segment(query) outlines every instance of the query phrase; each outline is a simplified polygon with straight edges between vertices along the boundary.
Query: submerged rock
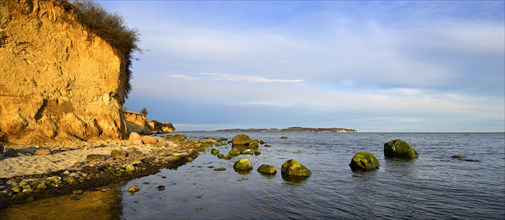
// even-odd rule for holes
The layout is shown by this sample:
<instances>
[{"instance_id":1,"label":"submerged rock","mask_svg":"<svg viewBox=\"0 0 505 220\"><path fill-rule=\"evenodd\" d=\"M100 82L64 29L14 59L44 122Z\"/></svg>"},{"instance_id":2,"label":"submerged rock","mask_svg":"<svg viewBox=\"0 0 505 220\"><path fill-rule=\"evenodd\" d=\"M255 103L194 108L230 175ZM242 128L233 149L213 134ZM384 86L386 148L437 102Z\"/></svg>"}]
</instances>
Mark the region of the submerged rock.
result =
<instances>
[{"instance_id":1,"label":"submerged rock","mask_svg":"<svg viewBox=\"0 0 505 220\"><path fill-rule=\"evenodd\" d=\"M288 139L288 137L287 136L284 136L280 137L280 139Z\"/></svg>"},{"instance_id":2,"label":"submerged rock","mask_svg":"<svg viewBox=\"0 0 505 220\"><path fill-rule=\"evenodd\" d=\"M219 168L214 168L213 171L224 171L227 169L223 167L217 167Z\"/></svg>"},{"instance_id":3,"label":"submerged rock","mask_svg":"<svg viewBox=\"0 0 505 220\"><path fill-rule=\"evenodd\" d=\"M468 159L464 156L460 155L454 155L450 158L457 159L462 161L471 162L481 162L478 160L472 159Z\"/></svg>"},{"instance_id":4,"label":"submerged rock","mask_svg":"<svg viewBox=\"0 0 505 220\"><path fill-rule=\"evenodd\" d=\"M385 157L392 158L393 158L414 159L418 157L418 153L416 152L412 146L411 146L406 142L402 140L397 139L384 144L384 153Z\"/></svg>"},{"instance_id":5,"label":"submerged rock","mask_svg":"<svg viewBox=\"0 0 505 220\"><path fill-rule=\"evenodd\" d=\"M311 171L303 165L301 164L297 161L293 159L290 159L283 163L281 170L282 175L289 176L307 177L311 175Z\"/></svg>"},{"instance_id":6,"label":"submerged rock","mask_svg":"<svg viewBox=\"0 0 505 220\"><path fill-rule=\"evenodd\" d=\"M235 171L249 171L253 169L253 166L251 162L246 158L243 158L236 162L235 163L233 167Z\"/></svg>"},{"instance_id":7,"label":"submerged rock","mask_svg":"<svg viewBox=\"0 0 505 220\"><path fill-rule=\"evenodd\" d=\"M277 172L276 168L272 165L263 164L257 169L257 173L258 172L265 175L275 175Z\"/></svg>"},{"instance_id":8,"label":"submerged rock","mask_svg":"<svg viewBox=\"0 0 505 220\"><path fill-rule=\"evenodd\" d=\"M353 156L349 165L353 171L368 171L373 170L379 167L379 162L376 157L372 153L366 152L359 152Z\"/></svg>"}]
</instances>

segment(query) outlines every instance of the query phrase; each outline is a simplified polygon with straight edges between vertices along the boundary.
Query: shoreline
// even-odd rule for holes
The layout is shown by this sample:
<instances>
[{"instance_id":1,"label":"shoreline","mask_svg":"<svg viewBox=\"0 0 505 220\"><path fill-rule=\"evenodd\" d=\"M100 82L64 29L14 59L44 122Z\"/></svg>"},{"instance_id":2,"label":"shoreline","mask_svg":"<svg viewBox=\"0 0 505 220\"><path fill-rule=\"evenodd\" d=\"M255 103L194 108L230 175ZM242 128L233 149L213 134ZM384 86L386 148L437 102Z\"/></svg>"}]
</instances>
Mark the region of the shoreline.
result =
<instances>
[{"instance_id":1,"label":"shoreline","mask_svg":"<svg viewBox=\"0 0 505 220\"><path fill-rule=\"evenodd\" d=\"M87 142L85 147L67 147L63 149L59 146L46 146L42 148L34 146L26 146L7 144L5 148L5 157L0 162L0 210L15 205L55 196L75 193L80 190L90 190L95 188L120 184L133 179L157 173L163 168L174 169L198 157L200 151L206 144L196 140L187 140L185 136L179 135L172 136L168 134L167 138L157 137L151 137L157 140L154 144L134 144L129 141L118 141L111 143L95 143ZM50 154L38 155L38 149L48 149Z\"/></svg>"}]
</instances>

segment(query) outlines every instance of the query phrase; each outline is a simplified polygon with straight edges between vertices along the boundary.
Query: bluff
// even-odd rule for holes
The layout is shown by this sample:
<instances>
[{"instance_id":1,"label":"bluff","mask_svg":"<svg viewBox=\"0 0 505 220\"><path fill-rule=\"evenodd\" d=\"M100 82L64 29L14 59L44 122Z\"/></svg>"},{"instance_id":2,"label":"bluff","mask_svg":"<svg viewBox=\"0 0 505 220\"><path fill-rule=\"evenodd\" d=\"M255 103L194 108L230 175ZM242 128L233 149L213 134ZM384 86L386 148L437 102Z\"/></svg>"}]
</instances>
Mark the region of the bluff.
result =
<instances>
[{"instance_id":1,"label":"bluff","mask_svg":"<svg viewBox=\"0 0 505 220\"><path fill-rule=\"evenodd\" d=\"M50 142L63 142L79 140L93 140L124 139L127 134L127 128L121 109L125 99L127 87L129 86L127 71L129 61L119 54L111 44L94 33L78 19L78 13L71 4L63 0L0 0L0 140L18 144L28 144Z\"/></svg>"},{"instance_id":2,"label":"bluff","mask_svg":"<svg viewBox=\"0 0 505 220\"><path fill-rule=\"evenodd\" d=\"M176 131L172 123L162 123L155 120L147 120L146 115L134 112L127 111L123 111L123 112L128 130L132 132L136 132L140 134L153 134L170 133Z\"/></svg>"}]
</instances>

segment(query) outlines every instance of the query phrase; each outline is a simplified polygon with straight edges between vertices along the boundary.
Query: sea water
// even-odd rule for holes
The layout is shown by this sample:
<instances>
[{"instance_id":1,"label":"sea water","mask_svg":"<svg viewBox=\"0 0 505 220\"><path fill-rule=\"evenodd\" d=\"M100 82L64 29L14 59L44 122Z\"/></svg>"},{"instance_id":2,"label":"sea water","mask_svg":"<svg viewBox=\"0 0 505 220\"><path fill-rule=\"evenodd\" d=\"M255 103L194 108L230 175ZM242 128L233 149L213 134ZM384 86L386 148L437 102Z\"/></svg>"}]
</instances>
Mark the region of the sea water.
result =
<instances>
[{"instance_id":1,"label":"sea water","mask_svg":"<svg viewBox=\"0 0 505 220\"><path fill-rule=\"evenodd\" d=\"M272 147L260 146L261 156L241 155L230 160L219 159L208 150L193 161L175 170L163 169L157 174L129 181L122 189L121 219L355 219L370 218L395 219L505 219L505 133L247 133L251 138L264 141ZM394 139L403 139L412 145L420 155L417 159L408 161L383 158L383 144ZM360 151L370 151L380 160L380 168L371 172L352 172L348 165L353 155ZM284 180L280 173L281 164L288 159L295 159L310 169L313 173L309 178L299 181ZM231 139L237 133L229 132L186 132L187 138L220 137ZM255 169L247 174L236 173L233 169L233 163L241 158L249 158ZM255 171L262 164L270 164L275 166L279 172L274 176L264 176ZM133 183L141 187L140 191L133 195L125 191ZM232 148L228 146L215 147L225 154ZM454 155L466 156L467 161L450 158ZM227 171L213 171L214 167L224 167ZM159 190L159 186L163 186L165 190Z\"/></svg>"}]
</instances>

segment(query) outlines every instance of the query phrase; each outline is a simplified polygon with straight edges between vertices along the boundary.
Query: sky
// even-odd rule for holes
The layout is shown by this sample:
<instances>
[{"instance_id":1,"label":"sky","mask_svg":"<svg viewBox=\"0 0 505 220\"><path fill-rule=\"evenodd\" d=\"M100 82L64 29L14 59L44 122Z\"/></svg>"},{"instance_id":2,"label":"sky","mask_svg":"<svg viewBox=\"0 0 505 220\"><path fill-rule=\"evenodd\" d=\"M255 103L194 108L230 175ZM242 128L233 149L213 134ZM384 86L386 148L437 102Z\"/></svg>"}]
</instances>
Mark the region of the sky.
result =
<instances>
[{"instance_id":1,"label":"sky","mask_svg":"<svg viewBox=\"0 0 505 220\"><path fill-rule=\"evenodd\" d=\"M505 1L96 1L109 11L123 16L128 26L138 30L143 53L134 55L138 60L133 63L133 88L125 105L128 110L139 111L144 107L149 111L148 119L174 123L177 130L209 130L229 128L283 128L295 126L312 127L339 127L371 132L505 132Z\"/></svg>"}]
</instances>

